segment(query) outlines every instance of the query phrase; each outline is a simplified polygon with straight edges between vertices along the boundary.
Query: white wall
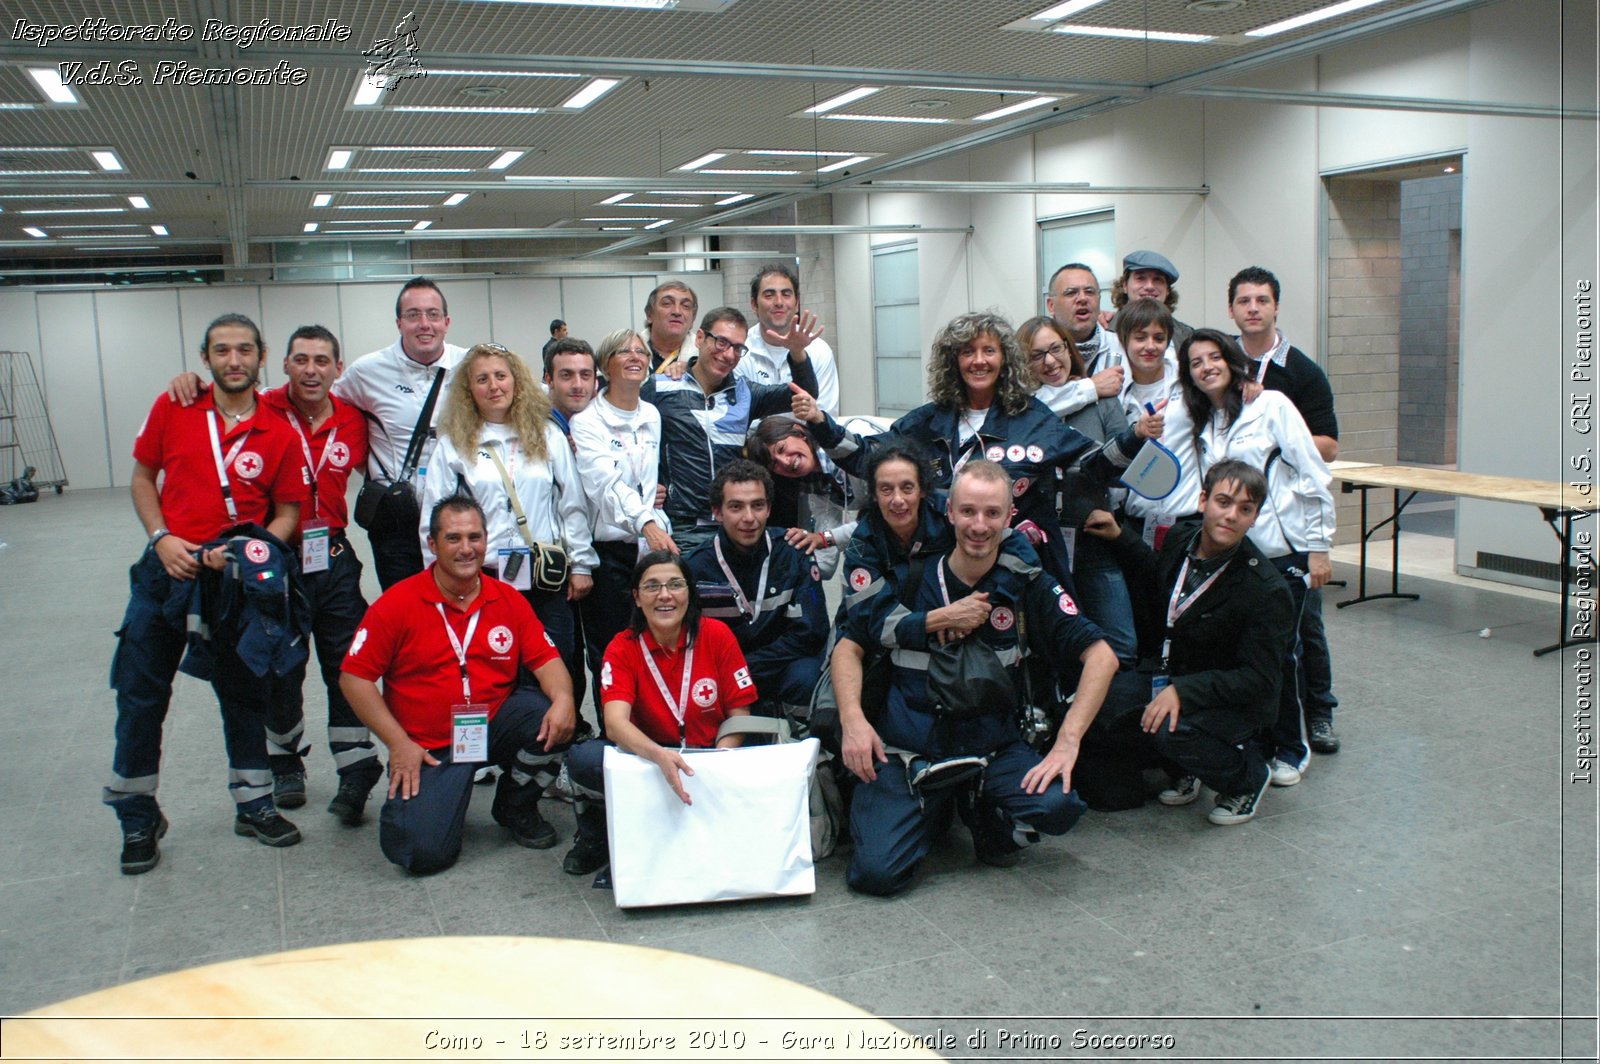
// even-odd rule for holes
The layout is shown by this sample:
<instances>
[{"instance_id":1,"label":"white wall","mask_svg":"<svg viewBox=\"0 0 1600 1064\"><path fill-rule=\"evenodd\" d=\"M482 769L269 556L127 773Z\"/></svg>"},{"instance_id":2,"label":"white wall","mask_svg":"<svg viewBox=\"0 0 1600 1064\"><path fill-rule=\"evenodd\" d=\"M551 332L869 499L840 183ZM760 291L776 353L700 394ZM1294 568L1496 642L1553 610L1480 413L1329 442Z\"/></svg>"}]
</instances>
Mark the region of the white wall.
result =
<instances>
[{"instance_id":1,"label":"white wall","mask_svg":"<svg viewBox=\"0 0 1600 1064\"><path fill-rule=\"evenodd\" d=\"M394 302L399 286L390 281L271 285L157 286L95 290L6 289L0 292L0 349L32 352L69 483L74 488L126 486L132 471L132 442L153 401L171 378L186 369L204 373L198 353L206 326L221 313L244 313L260 324L269 350L262 379L269 384L281 382L282 345L290 332L300 324L321 323L338 335L347 361L395 342ZM666 274L551 279L531 277L439 281L451 312L450 341L465 346L492 339L535 361L548 337L548 321L558 317L570 322L571 334L595 342L614 329L641 325L644 297ZM714 273L685 277L698 292L721 293L721 276Z\"/></svg>"}]
</instances>

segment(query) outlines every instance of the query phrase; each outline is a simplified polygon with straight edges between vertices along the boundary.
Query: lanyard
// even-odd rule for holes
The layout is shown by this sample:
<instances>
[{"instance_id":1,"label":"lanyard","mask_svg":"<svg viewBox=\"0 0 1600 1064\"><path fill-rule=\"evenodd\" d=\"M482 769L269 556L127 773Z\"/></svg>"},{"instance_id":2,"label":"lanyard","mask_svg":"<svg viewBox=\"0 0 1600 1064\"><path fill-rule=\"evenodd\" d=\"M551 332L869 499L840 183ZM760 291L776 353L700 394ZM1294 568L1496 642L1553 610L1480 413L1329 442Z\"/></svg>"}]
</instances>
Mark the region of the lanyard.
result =
<instances>
[{"instance_id":1,"label":"lanyard","mask_svg":"<svg viewBox=\"0 0 1600 1064\"><path fill-rule=\"evenodd\" d=\"M1190 560L1186 555L1178 574L1168 605L1166 615L1166 627L1162 650L1162 669L1166 672L1170 657L1174 624L1210 586L1218 579L1231 563L1231 559L1222 565L1191 593L1184 597L1183 590L1187 577Z\"/></svg>"},{"instance_id":2,"label":"lanyard","mask_svg":"<svg viewBox=\"0 0 1600 1064\"><path fill-rule=\"evenodd\" d=\"M694 648L692 642L688 645L683 667L681 686L678 699L674 702L665 680L645 642L643 632L638 637L642 657L659 691L678 724L680 739L680 750L686 745L686 714L691 683L694 654Z\"/></svg>"},{"instance_id":3,"label":"lanyard","mask_svg":"<svg viewBox=\"0 0 1600 1064\"><path fill-rule=\"evenodd\" d=\"M482 614L482 610L474 611L468 624L464 641L458 638L448 620L443 603L435 603L457 659L461 678L464 702L470 705L472 701L467 664L467 649L471 643Z\"/></svg>"},{"instance_id":4,"label":"lanyard","mask_svg":"<svg viewBox=\"0 0 1600 1064\"><path fill-rule=\"evenodd\" d=\"M331 430L322 450L320 458L313 461L309 441L292 408L285 410L287 418L299 437L307 469L310 474L310 489L312 504L312 515L314 519L319 516L318 489L318 479L336 439L337 431L336 426Z\"/></svg>"},{"instance_id":5,"label":"lanyard","mask_svg":"<svg viewBox=\"0 0 1600 1064\"><path fill-rule=\"evenodd\" d=\"M941 559L937 566L937 576L941 597L945 606L949 606L951 602L944 573L945 567L945 562Z\"/></svg>"},{"instance_id":6,"label":"lanyard","mask_svg":"<svg viewBox=\"0 0 1600 1064\"><path fill-rule=\"evenodd\" d=\"M721 544L721 535L713 538L714 552L719 567L728 580L737 605L742 615L746 616L750 624L755 624L763 608L765 590L772 554L770 543L762 564L755 590L756 598L753 603L744 593L735 575L726 561Z\"/></svg>"},{"instance_id":7,"label":"lanyard","mask_svg":"<svg viewBox=\"0 0 1600 1064\"><path fill-rule=\"evenodd\" d=\"M226 468L234 462L248 439L251 430L247 429L224 457L222 453L217 425L221 415L214 412L216 417L208 416L207 421L211 445L223 498L231 524L238 524L238 514Z\"/></svg>"},{"instance_id":8,"label":"lanyard","mask_svg":"<svg viewBox=\"0 0 1600 1064\"><path fill-rule=\"evenodd\" d=\"M1254 379L1258 383L1263 382L1267 369L1268 363L1272 361L1278 350L1288 342L1280 336L1278 342L1264 354L1259 363Z\"/></svg>"}]
</instances>

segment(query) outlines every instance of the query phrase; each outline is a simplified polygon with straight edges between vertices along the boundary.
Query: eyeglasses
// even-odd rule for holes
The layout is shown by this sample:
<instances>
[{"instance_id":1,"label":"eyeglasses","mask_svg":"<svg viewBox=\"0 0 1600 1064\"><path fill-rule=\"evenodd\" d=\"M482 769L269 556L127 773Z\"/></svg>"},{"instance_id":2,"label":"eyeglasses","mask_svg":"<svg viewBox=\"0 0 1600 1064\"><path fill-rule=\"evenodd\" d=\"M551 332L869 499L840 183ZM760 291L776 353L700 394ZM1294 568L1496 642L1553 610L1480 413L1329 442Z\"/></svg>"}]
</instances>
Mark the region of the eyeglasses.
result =
<instances>
[{"instance_id":1,"label":"eyeglasses","mask_svg":"<svg viewBox=\"0 0 1600 1064\"><path fill-rule=\"evenodd\" d=\"M430 322L438 322L444 320L446 316L442 310L436 309L429 309L425 311L413 308L405 311L400 316L401 320L413 324L425 319Z\"/></svg>"},{"instance_id":2,"label":"eyeglasses","mask_svg":"<svg viewBox=\"0 0 1600 1064\"><path fill-rule=\"evenodd\" d=\"M1062 342L1058 341L1043 349L1031 351L1027 360L1030 365L1041 364L1047 356L1063 363L1067 360L1067 346Z\"/></svg>"},{"instance_id":3,"label":"eyeglasses","mask_svg":"<svg viewBox=\"0 0 1600 1064\"><path fill-rule=\"evenodd\" d=\"M1063 289L1060 294L1061 298L1072 299L1081 294L1091 297L1097 297L1099 294L1099 289L1094 286L1086 286L1082 287L1071 287Z\"/></svg>"},{"instance_id":4,"label":"eyeglasses","mask_svg":"<svg viewBox=\"0 0 1600 1064\"><path fill-rule=\"evenodd\" d=\"M735 342L714 333L707 333L709 339L714 343L716 350L720 352L731 350L741 358L749 350L747 345Z\"/></svg>"},{"instance_id":5,"label":"eyeglasses","mask_svg":"<svg viewBox=\"0 0 1600 1064\"><path fill-rule=\"evenodd\" d=\"M688 582L682 578L675 578L664 582L656 581L646 581L639 586L639 590L647 595L655 595L664 590L675 592L681 592L687 590Z\"/></svg>"}]
</instances>

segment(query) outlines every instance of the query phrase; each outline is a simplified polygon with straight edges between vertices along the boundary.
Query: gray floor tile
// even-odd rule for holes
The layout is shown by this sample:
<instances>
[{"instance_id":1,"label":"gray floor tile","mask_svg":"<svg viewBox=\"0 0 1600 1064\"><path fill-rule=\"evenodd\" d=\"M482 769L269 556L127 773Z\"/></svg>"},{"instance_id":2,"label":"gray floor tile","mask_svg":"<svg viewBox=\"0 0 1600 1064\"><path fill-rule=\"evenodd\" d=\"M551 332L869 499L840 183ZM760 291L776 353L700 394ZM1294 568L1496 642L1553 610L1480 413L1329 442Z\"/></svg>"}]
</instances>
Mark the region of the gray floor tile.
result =
<instances>
[{"instance_id":1,"label":"gray floor tile","mask_svg":"<svg viewBox=\"0 0 1600 1064\"><path fill-rule=\"evenodd\" d=\"M1028 1000L1021 990L1000 979L992 969L963 952L937 954L818 980L814 984L820 989L853 1002L877 1014L887 1016L989 1016L1015 1013L1019 1002Z\"/></svg>"}]
</instances>

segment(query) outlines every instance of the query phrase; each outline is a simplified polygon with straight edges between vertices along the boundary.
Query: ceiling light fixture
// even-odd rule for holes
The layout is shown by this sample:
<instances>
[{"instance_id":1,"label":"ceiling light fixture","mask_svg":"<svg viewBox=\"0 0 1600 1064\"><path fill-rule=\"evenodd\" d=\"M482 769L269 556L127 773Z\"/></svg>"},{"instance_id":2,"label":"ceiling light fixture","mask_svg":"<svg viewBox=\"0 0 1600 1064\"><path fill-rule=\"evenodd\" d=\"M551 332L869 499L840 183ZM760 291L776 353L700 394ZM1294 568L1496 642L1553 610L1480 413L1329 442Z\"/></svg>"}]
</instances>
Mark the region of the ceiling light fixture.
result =
<instances>
[{"instance_id":1,"label":"ceiling light fixture","mask_svg":"<svg viewBox=\"0 0 1600 1064\"><path fill-rule=\"evenodd\" d=\"M1212 35L1141 29L1137 28L1074 24L1070 25L1058 25L1051 27L1052 32L1063 34L1141 40L1153 40L1177 43L1204 43L1216 39ZM1363 0L1363 2L1380 2L1380 0Z\"/></svg>"},{"instance_id":2,"label":"ceiling light fixture","mask_svg":"<svg viewBox=\"0 0 1600 1064\"><path fill-rule=\"evenodd\" d=\"M453 207L465 202L469 197L469 193L458 192L450 195L444 200L442 205L446 207Z\"/></svg>"},{"instance_id":3,"label":"ceiling light fixture","mask_svg":"<svg viewBox=\"0 0 1600 1064\"><path fill-rule=\"evenodd\" d=\"M48 234L40 228L28 226L30 227L23 227L22 231L35 238L46 238Z\"/></svg>"},{"instance_id":4,"label":"ceiling light fixture","mask_svg":"<svg viewBox=\"0 0 1600 1064\"><path fill-rule=\"evenodd\" d=\"M726 206L735 204L753 198L754 194L746 193L739 193L720 200L715 201L714 205L719 206Z\"/></svg>"},{"instance_id":5,"label":"ceiling light fixture","mask_svg":"<svg viewBox=\"0 0 1600 1064\"><path fill-rule=\"evenodd\" d=\"M1384 0L1343 0L1343 2L1286 19L1252 30L1245 31L1245 35L1251 37L1267 37L1375 5Z\"/></svg>"},{"instance_id":6,"label":"ceiling light fixture","mask_svg":"<svg viewBox=\"0 0 1600 1064\"><path fill-rule=\"evenodd\" d=\"M731 176L794 176L798 174L797 170L724 168L720 169L706 168L700 171L701 173Z\"/></svg>"},{"instance_id":7,"label":"ceiling light fixture","mask_svg":"<svg viewBox=\"0 0 1600 1064\"><path fill-rule=\"evenodd\" d=\"M800 150L778 149L742 149L743 154L761 156L824 158L836 158L847 157L855 153L846 151Z\"/></svg>"},{"instance_id":8,"label":"ceiling light fixture","mask_svg":"<svg viewBox=\"0 0 1600 1064\"><path fill-rule=\"evenodd\" d=\"M425 219L417 222L412 228L413 231L422 231L431 227L433 221Z\"/></svg>"},{"instance_id":9,"label":"ceiling light fixture","mask_svg":"<svg viewBox=\"0 0 1600 1064\"><path fill-rule=\"evenodd\" d=\"M353 150L347 149L332 149L325 165L325 169L334 170L342 170L348 167L353 157Z\"/></svg>"},{"instance_id":10,"label":"ceiling light fixture","mask_svg":"<svg viewBox=\"0 0 1600 1064\"><path fill-rule=\"evenodd\" d=\"M946 118L915 116L900 116L869 114L823 114L822 118L830 120L917 124L950 124L953 120Z\"/></svg>"},{"instance_id":11,"label":"ceiling light fixture","mask_svg":"<svg viewBox=\"0 0 1600 1064\"><path fill-rule=\"evenodd\" d=\"M333 209L338 210L381 210L390 211L398 209L405 209L426 210L432 207L433 203L376 203L374 204L342 204Z\"/></svg>"},{"instance_id":12,"label":"ceiling light fixture","mask_svg":"<svg viewBox=\"0 0 1600 1064\"><path fill-rule=\"evenodd\" d=\"M46 169L44 170L10 170L0 171L0 177L26 177L49 176L88 176L92 171L77 169Z\"/></svg>"},{"instance_id":13,"label":"ceiling light fixture","mask_svg":"<svg viewBox=\"0 0 1600 1064\"><path fill-rule=\"evenodd\" d=\"M811 107L805 109L804 113L817 114L825 114L856 101L870 96L880 91L877 87L862 86L845 92L820 102Z\"/></svg>"},{"instance_id":14,"label":"ceiling light fixture","mask_svg":"<svg viewBox=\"0 0 1600 1064\"><path fill-rule=\"evenodd\" d=\"M726 157L727 152L710 152L677 168L681 171L694 171Z\"/></svg>"},{"instance_id":15,"label":"ceiling light fixture","mask_svg":"<svg viewBox=\"0 0 1600 1064\"><path fill-rule=\"evenodd\" d=\"M73 90L62 81L58 69L54 67L29 67L26 71L49 102L60 105L73 105L81 102Z\"/></svg>"},{"instance_id":16,"label":"ceiling light fixture","mask_svg":"<svg viewBox=\"0 0 1600 1064\"><path fill-rule=\"evenodd\" d=\"M547 113L547 108L533 107L461 106L448 105L435 105L431 106L399 106L387 108L387 111L401 113L439 113L462 114L508 115L530 115Z\"/></svg>"},{"instance_id":17,"label":"ceiling light fixture","mask_svg":"<svg viewBox=\"0 0 1600 1064\"><path fill-rule=\"evenodd\" d=\"M598 205L613 205L621 202L629 198L633 194L630 192L621 192L613 195L601 201Z\"/></svg>"},{"instance_id":18,"label":"ceiling light fixture","mask_svg":"<svg viewBox=\"0 0 1600 1064\"><path fill-rule=\"evenodd\" d=\"M602 223L611 222L651 222L659 220L654 216L609 216L607 217L584 217L579 220L586 222Z\"/></svg>"},{"instance_id":19,"label":"ceiling light fixture","mask_svg":"<svg viewBox=\"0 0 1600 1064\"><path fill-rule=\"evenodd\" d=\"M351 99L351 106L358 107L375 107L383 97L384 87L373 82L366 73L359 75L356 88Z\"/></svg>"},{"instance_id":20,"label":"ceiling light fixture","mask_svg":"<svg viewBox=\"0 0 1600 1064\"><path fill-rule=\"evenodd\" d=\"M433 153L450 152L486 153L500 150L493 146L368 146L364 150L376 152Z\"/></svg>"},{"instance_id":21,"label":"ceiling light fixture","mask_svg":"<svg viewBox=\"0 0 1600 1064\"><path fill-rule=\"evenodd\" d=\"M974 116L973 121L988 121L1001 118L1020 113L1056 102L1060 98L1051 96L1044 96L1028 99Z\"/></svg>"},{"instance_id":22,"label":"ceiling light fixture","mask_svg":"<svg viewBox=\"0 0 1600 1064\"><path fill-rule=\"evenodd\" d=\"M577 110L585 108L600 98L620 84L620 79L597 77L581 88L560 105L561 109Z\"/></svg>"},{"instance_id":23,"label":"ceiling light fixture","mask_svg":"<svg viewBox=\"0 0 1600 1064\"><path fill-rule=\"evenodd\" d=\"M107 208L41 208L22 210L16 213L24 215L64 215L89 214L124 213L126 208L118 207L111 207Z\"/></svg>"},{"instance_id":24,"label":"ceiling light fixture","mask_svg":"<svg viewBox=\"0 0 1600 1064\"><path fill-rule=\"evenodd\" d=\"M157 236L169 236L169 229L164 225L158 224L152 224L150 227L151 232Z\"/></svg>"},{"instance_id":25,"label":"ceiling light fixture","mask_svg":"<svg viewBox=\"0 0 1600 1064\"><path fill-rule=\"evenodd\" d=\"M872 157L864 155L858 155L842 159L816 169L816 173L832 173L867 161Z\"/></svg>"},{"instance_id":26,"label":"ceiling light fixture","mask_svg":"<svg viewBox=\"0 0 1600 1064\"><path fill-rule=\"evenodd\" d=\"M732 190L651 190L646 194L658 196L724 196L732 194Z\"/></svg>"},{"instance_id":27,"label":"ceiling light fixture","mask_svg":"<svg viewBox=\"0 0 1600 1064\"><path fill-rule=\"evenodd\" d=\"M644 226L644 230L654 230L668 225L673 219L665 218Z\"/></svg>"},{"instance_id":28,"label":"ceiling light fixture","mask_svg":"<svg viewBox=\"0 0 1600 1064\"><path fill-rule=\"evenodd\" d=\"M150 209L150 204L146 197L139 195L130 195L127 198L131 206L136 209L143 210Z\"/></svg>"},{"instance_id":29,"label":"ceiling light fixture","mask_svg":"<svg viewBox=\"0 0 1600 1064\"><path fill-rule=\"evenodd\" d=\"M1030 16L1030 21L1039 21L1054 22L1105 2L1105 0L1067 0L1067 2L1057 4Z\"/></svg>"},{"instance_id":30,"label":"ceiling light fixture","mask_svg":"<svg viewBox=\"0 0 1600 1064\"><path fill-rule=\"evenodd\" d=\"M366 174L471 174L477 172L472 168L359 168L354 172Z\"/></svg>"},{"instance_id":31,"label":"ceiling light fixture","mask_svg":"<svg viewBox=\"0 0 1600 1064\"><path fill-rule=\"evenodd\" d=\"M124 170L124 166L114 151L108 150L93 150L89 153L96 163L103 171L112 172Z\"/></svg>"},{"instance_id":32,"label":"ceiling light fixture","mask_svg":"<svg viewBox=\"0 0 1600 1064\"><path fill-rule=\"evenodd\" d=\"M629 208L674 209L696 209L704 205L699 203L687 202L661 202L639 201L629 201L622 206Z\"/></svg>"},{"instance_id":33,"label":"ceiling light fixture","mask_svg":"<svg viewBox=\"0 0 1600 1064\"><path fill-rule=\"evenodd\" d=\"M493 161L489 163L487 169L495 171L505 170L526 154L524 150L507 150L500 153Z\"/></svg>"},{"instance_id":34,"label":"ceiling light fixture","mask_svg":"<svg viewBox=\"0 0 1600 1064\"><path fill-rule=\"evenodd\" d=\"M303 224L303 233L313 233L317 231L319 227L319 223L315 222L308 222Z\"/></svg>"}]
</instances>

